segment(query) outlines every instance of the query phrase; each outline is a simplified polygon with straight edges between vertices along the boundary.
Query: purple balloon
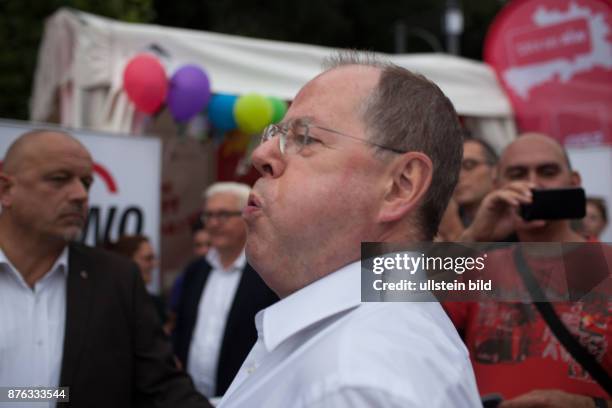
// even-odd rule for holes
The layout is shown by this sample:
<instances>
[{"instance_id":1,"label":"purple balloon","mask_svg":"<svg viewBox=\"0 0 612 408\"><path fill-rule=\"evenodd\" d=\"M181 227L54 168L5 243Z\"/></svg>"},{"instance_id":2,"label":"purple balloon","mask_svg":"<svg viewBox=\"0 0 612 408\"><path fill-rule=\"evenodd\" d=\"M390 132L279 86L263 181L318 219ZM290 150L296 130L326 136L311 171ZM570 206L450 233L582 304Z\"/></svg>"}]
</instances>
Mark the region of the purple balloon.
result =
<instances>
[{"instance_id":1,"label":"purple balloon","mask_svg":"<svg viewBox=\"0 0 612 408\"><path fill-rule=\"evenodd\" d=\"M199 67L195 65L185 65L177 70L173 75L170 81L170 87L167 99L167 103L173 117L178 122L186 122L203 110L209 101L211 96L209 79L205 72Z\"/></svg>"}]
</instances>

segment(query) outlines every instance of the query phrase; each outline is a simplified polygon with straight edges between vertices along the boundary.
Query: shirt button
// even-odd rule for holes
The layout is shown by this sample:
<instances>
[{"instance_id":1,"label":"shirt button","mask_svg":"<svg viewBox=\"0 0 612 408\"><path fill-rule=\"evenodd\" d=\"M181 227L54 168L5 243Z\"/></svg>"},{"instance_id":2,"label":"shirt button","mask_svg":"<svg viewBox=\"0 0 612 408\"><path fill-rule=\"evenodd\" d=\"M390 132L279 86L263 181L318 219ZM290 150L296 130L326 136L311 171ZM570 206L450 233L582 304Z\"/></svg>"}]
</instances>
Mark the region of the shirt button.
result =
<instances>
[{"instance_id":1,"label":"shirt button","mask_svg":"<svg viewBox=\"0 0 612 408\"><path fill-rule=\"evenodd\" d=\"M39 347L43 345L43 341L42 340L38 340L36 344L39 346Z\"/></svg>"},{"instance_id":2,"label":"shirt button","mask_svg":"<svg viewBox=\"0 0 612 408\"><path fill-rule=\"evenodd\" d=\"M256 369L255 365L252 365L247 368L247 373L250 374L251 374L256 371Z\"/></svg>"}]
</instances>

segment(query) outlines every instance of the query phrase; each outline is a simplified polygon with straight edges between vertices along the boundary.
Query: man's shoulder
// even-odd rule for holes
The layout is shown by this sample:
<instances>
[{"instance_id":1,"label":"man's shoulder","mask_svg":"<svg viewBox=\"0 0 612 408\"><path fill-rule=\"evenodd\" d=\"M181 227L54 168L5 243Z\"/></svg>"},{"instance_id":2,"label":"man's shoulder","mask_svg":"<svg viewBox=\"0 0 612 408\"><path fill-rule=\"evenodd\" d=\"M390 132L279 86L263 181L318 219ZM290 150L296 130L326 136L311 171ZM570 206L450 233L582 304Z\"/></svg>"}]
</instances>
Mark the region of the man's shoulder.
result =
<instances>
[{"instance_id":1,"label":"man's shoulder","mask_svg":"<svg viewBox=\"0 0 612 408\"><path fill-rule=\"evenodd\" d=\"M189 262L182 271L185 277L184 279L188 280L193 279L193 276L197 274L210 271L212 267L206 259L205 257L198 257L189 261Z\"/></svg>"},{"instance_id":2,"label":"man's shoulder","mask_svg":"<svg viewBox=\"0 0 612 408\"><path fill-rule=\"evenodd\" d=\"M460 366L462 362L469 365L469 357L467 351L456 330L438 303L364 303L354 308L323 320L300 334L306 338L307 354L312 353L313 361L317 360L316 356L324 356L327 361L349 377L362 374L367 376L375 372L377 376L391 379L394 375L400 375L407 370L411 371L418 367L426 369L431 364Z\"/></svg>"},{"instance_id":3,"label":"man's shoulder","mask_svg":"<svg viewBox=\"0 0 612 408\"><path fill-rule=\"evenodd\" d=\"M115 275L127 277L130 276L129 271L137 271L137 267L135 263L124 256L119 255L103 249L91 247L80 243L71 243L69 246L69 269L75 268L84 269L93 272L100 270L106 275Z\"/></svg>"},{"instance_id":4,"label":"man's shoulder","mask_svg":"<svg viewBox=\"0 0 612 408\"><path fill-rule=\"evenodd\" d=\"M340 325L338 329L341 334L338 338L343 349L371 348L376 347L372 350L385 354L387 349L401 351L407 356L413 354L419 355L424 348L431 349L447 349L460 355L464 354L465 350L456 330L443 310L439 303L427 302L396 302L382 303L363 303L346 315L346 322ZM363 333L362 336L353 337L354 333Z\"/></svg>"},{"instance_id":5,"label":"man's shoulder","mask_svg":"<svg viewBox=\"0 0 612 408\"><path fill-rule=\"evenodd\" d=\"M414 400L419 388L430 389L434 383L441 393L454 392L470 385L473 378L468 353L452 324L438 303L365 303L328 319L311 328L312 334L304 346L306 353L300 364L305 366L296 368L303 375L299 380L305 384L315 384L336 379L345 387L378 390L406 400ZM319 368L308 369L312 364L325 366L326 373L322 373Z\"/></svg>"}]
</instances>

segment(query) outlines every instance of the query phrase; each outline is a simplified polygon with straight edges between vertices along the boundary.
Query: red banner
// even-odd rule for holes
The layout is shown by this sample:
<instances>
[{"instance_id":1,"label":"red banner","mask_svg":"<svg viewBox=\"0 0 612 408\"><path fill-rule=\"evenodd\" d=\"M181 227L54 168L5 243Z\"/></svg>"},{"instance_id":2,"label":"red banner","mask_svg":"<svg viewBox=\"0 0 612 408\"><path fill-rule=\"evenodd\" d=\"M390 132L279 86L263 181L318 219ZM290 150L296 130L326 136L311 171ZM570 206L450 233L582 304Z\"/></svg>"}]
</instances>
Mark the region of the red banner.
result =
<instances>
[{"instance_id":1,"label":"red banner","mask_svg":"<svg viewBox=\"0 0 612 408\"><path fill-rule=\"evenodd\" d=\"M585 146L590 145L612 144L612 3L607 0L514 0L503 9L492 24L486 39L484 54L486 62L493 66L513 105L518 126L521 131L539 131L550 135L567 145Z\"/></svg>"}]
</instances>

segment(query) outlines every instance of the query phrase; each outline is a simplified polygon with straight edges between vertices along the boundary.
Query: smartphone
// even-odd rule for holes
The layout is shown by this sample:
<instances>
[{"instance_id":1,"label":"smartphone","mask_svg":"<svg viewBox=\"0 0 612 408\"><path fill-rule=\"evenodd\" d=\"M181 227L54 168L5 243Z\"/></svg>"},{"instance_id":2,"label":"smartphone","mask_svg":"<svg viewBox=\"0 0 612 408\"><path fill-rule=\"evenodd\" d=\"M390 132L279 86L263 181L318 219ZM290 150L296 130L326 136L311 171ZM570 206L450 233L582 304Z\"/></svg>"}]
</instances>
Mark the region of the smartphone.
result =
<instances>
[{"instance_id":1,"label":"smartphone","mask_svg":"<svg viewBox=\"0 0 612 408\"><path fill-rule=\"evenodd\" d=\"M482 400L483 408L496 408L503 402L503 398L500 394L494 393L495 394L490 394L482 396Z\"/></svg>"},{"instance_id":2,"label":"smartphone","mask_svg":"<svg viewBox=\"0 0 612 408\"><path fill-rule=\"evenodd\" d=\"M526 221L539 220L582 219L586 213L586 197L584 189L580 188L560 188L558 189L532 189L533 199L531 204L525 204L521 205L520 212L521 217Z\"/></svg>"}]
</instances>

